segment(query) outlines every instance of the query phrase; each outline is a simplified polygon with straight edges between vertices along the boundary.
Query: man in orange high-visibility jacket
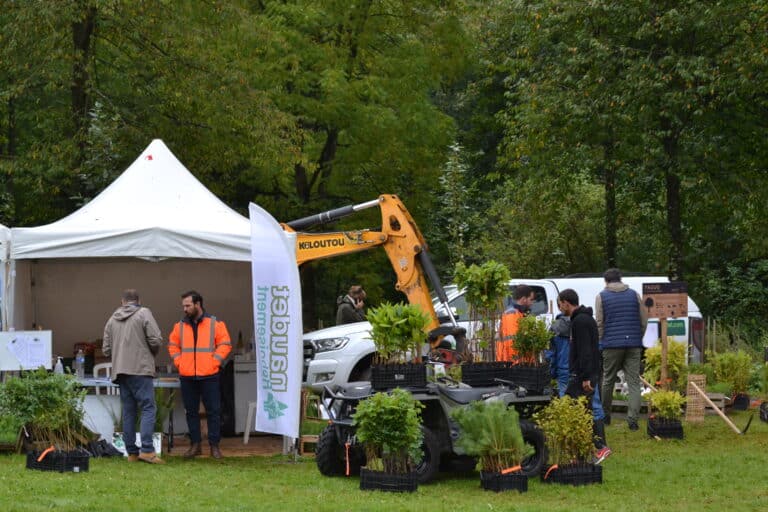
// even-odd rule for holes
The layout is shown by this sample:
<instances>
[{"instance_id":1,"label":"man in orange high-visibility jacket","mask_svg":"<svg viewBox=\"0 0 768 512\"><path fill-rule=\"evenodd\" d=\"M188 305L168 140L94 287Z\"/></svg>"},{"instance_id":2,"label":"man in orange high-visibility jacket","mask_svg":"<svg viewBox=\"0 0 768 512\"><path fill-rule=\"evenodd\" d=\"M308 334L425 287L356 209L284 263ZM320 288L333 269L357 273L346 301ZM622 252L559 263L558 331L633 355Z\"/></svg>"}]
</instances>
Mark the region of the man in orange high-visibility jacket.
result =
<instances>
[{"instance_id":1,"label":"man in orange high-visibility jacket","mask_svg":"<svg viewBox=\"0 0 768 512\"><path fill-rule=\"evenodd\" d=\"M514 348L514 337L517 332L518 322L529 310L535 299L535 294L532 288L526 285L518 285L513 292L513 303L504 313L501 320L499 335L499 340L496 344L496 361L512 361L517 357L517 352Z\"/></svg>"},{"instance_id":2,"label":"man in orange high-visibility jacket","mask_svg":"<svg viewBox=\"0 0 768 512\"><path fill-rule=\"evenodd\" d=\"M175 324L169 338L169 352L172 360L179 371L182 395L191 442L190 449L182 456L192 458L202 453L199 408L201 398L206 410L209 443L212 457L221 459L221 453L219 448L221 425L221 403L219 369L231 351L231 340L225 323L206 313L203 307L203 297L195 291L189 291L181 295L184 318Z\"/></svg>"}]
</instances>

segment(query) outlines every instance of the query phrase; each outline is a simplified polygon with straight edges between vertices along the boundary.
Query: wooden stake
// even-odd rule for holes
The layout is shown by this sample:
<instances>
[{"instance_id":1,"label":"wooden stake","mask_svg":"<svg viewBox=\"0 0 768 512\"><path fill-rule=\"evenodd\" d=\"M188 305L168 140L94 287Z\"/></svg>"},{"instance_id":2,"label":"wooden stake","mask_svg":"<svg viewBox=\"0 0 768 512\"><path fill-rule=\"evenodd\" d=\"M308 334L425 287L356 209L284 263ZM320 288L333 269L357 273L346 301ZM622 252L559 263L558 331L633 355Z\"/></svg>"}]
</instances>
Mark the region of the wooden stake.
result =
<instances>
[{"instance_id":1,"label":"wooden stake","mask_svg":"<svg viewBox=\"0 0 768 512\"><path fill-rule=\"evenodd\" d=\"M743 433L709 398L704 391L701 390L696 383L688 381L693 389L697 391L699 394L715 411L738 435Z\"/></svg>"}]
</instances>

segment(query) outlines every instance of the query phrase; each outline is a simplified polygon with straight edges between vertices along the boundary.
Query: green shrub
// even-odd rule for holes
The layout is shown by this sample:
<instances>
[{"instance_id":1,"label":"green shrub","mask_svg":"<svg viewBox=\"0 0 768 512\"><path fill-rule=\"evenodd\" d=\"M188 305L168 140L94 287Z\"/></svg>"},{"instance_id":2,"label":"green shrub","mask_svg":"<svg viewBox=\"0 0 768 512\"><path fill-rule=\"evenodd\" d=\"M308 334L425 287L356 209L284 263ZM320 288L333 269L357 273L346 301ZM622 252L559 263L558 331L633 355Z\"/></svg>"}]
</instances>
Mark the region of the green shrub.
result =
<instances>
[{"instance_id":1,"label":"green shrub","mask_svg":"<svg viewBox=\"0 0 768 512\"><path fill-rule=\"evenodd\" d=\"M753 365L751 357L748 353L742 350L719 353L711 356L711 359L717 381L728 383L731 387L731 391L735 394L746 393L749 388Z\"/></svg>"},{"instance_id":2,"label":"green shrub","mask_svg":"<svg viewBox=\"0 0 768 512\"><path fill-rule=\"evenodd\" d=\"M368 468L376 470L380 470L390 474L406 474L412 471L414 461L420 460L422 435L421 431L420 410L424 406L415 400L407 391L397 388L388 393L377 393L359 403L353 417L353 424L357 427L356 438L364 444Z\"/></svg>"},{"instance_id":3,"label":"green shrub","mask_svg":"<svg viewBox=\"0 0 768 512\"><path fill-rule=\"evenodd\" d=\"M74 375L49 373L42 368L34 371L22 372L21 377L8 379L0 387L0 415L12 418L16 423L24 425L32 440L47 445L56 445L58 449L71 450L90 441L91 433L82 425L83 415L82 407L85 391L78 384Z\"/></svg>"},{"instance_id":4,"label":"green shrub","mask_svg":"<svg viewBox=\"0 0 768 512\"><path fill-rule=\"evenodd\" d=\"M539 356L544 349L548 348L552 335L544 321L531 315L521 317L518 321L517 331L514 337L514 347L518 353L518 357L527 362L535 362L539 360Z\"/></svg>"},{"instance_id":5,"label":"green shrub","mask_svg":"<svg viewBox=\"0 0 768 512\"><path fill-rule=\"evenodd\" d=\"M514 408L508 408L501 402L478 401L471 403L468 407L455 409L450 413L460 428L460 434L457 443L468 455L478 456L480 467L483 471L492 472L500 472L505 469L519 465L526 454L526 449L519 423L519 417Z\"/></svg>"},{"instance_id":6,"label":"green shrub","mask_svg":"<svg viewBox=\"0 0 768 512\"><path fill-rule=\"evenodd\" d=\"M707 363L693 363L688 366L688 375L705 375L708 388L710 384L714 384L716 382L713 365Z\"/></svg>"},{"instance_id":7,"label":"green shrub","mask_svg":"<svg viewBox=\"0 0 768 512\"><path fill-rule=\"evenodd\" d=\"M680 343L671 341L668 343L667 360L667 375L671 389L685 389L687 384L687 376L688 370L685 363L687 351L687 347L685 343ZM645 366L644 377L649 383L661 385L661 343L645 351Z\"/></svg>"},{"instance_id":8,"label":"green shrub","mask_svg":"<svg viewBox=\"0 0 768 512\"><path fill-rule=\"evenodd\" d=\"M482 327L474 330L474 336L479 342L479 346L482 350L494 346L493 343L496 338L496 328L504 309L504 299L508 294L508 282L510 278L510 273L506 266L493 260L477 265L473 264L468 267L461 262L456 265L454 276L455 283L461 288L465 289L465 298L470 307L470 319L474 322L482 322Z\"/></svg>"},{"instance_id":9,"label":"green shrub","mask_svg":"<svg viewBox=\"0 0 768 512\"><path fill-rule=\"evenodd\" d=\"M544 431L550 459L553 464L566 464L578 461L588 461L594 450L592 413L586 408L586 397L576 399L566 396L553 399L548 406L534 415L534 419Z\"/></svg>"},{"instance_id":10,"label":"green shrub","mask_svg":"<svg viewBox=\"0 0 768 512\"><path fill-rule=\"evenodd\" d=\"M652 408L657 411L657 416L663 419L672 420L676 420L680 418L682 413L682 407L686 400L679 392L675 391L658 390L652 392L647 395L649 401Z\"/></svg>"},{"instance_id":11,"label":"green shrub","mask_svg":"<svg viewBox=\"0 0 768 512\"><path fill-rule=\"evenodd\" d=\"M420 357L422 344L426 341L426 334L423 330L429 325L430 319L417 304L393 304L385 302L377 308L370 309L366 316L372 327L370 333L377 350L377 355L385 362L405 362L408 352L415 358Z\"/></svg>"}]
</instances>

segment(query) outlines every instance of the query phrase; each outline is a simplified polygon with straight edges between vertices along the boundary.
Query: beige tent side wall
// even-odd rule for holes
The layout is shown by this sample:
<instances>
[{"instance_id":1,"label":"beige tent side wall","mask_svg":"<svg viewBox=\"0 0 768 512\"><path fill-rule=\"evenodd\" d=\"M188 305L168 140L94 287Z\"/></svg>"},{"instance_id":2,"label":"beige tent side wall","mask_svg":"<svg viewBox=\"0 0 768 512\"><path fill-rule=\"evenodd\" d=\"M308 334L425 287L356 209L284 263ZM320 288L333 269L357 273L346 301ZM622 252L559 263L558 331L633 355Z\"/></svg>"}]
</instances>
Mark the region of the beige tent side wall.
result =
<instances>
[{"instance_id":1,"label":"beige tent side wall","mask_svg":"<svg viewBox=\"0 0 768 512\"><path fill-rule=\"evenodd\" d=\"M253 327L250 262L238 262L188 259L175 259L153 262L132 258L79 258L63 259L16 260L14 325L17 330L39 328L53 330L53 354L72 357L74 344L80 342L94 342L102 338L104 326L108 318L120 304L120 292L126 288L137 288L141 303L151 309L166 341L171 328L182 317L180 293L194 289L203 296L206 311L227 323L234 347L240 331L246 344L250 339ZM158 365L167 364L169 357L164 349L156 360Z\"/></svg>"}]
</instances>

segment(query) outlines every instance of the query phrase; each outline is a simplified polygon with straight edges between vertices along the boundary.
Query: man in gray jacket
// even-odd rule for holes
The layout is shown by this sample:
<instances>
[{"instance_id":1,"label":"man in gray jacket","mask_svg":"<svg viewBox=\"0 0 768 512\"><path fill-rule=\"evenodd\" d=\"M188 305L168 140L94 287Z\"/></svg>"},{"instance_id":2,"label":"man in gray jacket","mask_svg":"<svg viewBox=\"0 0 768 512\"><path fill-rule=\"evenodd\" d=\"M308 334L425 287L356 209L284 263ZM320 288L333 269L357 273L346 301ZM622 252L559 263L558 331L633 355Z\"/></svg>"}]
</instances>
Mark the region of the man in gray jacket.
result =
<instances>
[{"instance_id":1,"label":"man in gray jacket","mask_svg":"<svg viewBox=\"0 0 768 512\"><path fill-rule=\"evenodd\" d=\"M103 353L112 359L112 380L119 385L121 399L123 435L129 462L143 461L160 465L165 462L155 453L152 439L156 414L156 406L154 396L153 379L155 375L155 357L162 345L162 338L160 330L150 310L140 306L138 292L134 289L125 289L122 294L121 306L113 314L106 323L103 339ZM136 446L135 428L138 410L141 410L141 423L140 428L141 448Z\"/></svg>"}]
</instances>

